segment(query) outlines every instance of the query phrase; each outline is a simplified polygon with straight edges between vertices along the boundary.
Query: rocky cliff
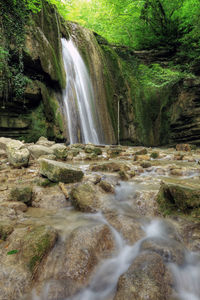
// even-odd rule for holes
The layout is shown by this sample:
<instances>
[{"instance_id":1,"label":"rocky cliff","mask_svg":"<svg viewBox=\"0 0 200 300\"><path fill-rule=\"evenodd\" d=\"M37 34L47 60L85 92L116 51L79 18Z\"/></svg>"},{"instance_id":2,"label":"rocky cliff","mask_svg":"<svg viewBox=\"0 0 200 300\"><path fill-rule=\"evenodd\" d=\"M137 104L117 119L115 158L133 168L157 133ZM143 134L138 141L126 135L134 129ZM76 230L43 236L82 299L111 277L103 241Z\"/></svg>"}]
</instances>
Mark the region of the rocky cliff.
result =
<instances>
[{"instance_id":1,"label":"rocky cliff","mask_svg":"<svg viewBox=\"0 0 200 300\"><path fill-rule=\"evenodd\" d=\"M16 11L12 0L6 0L1 6L1 42L0 55L1 59L0 68L0 135L33 141L42 135L55 140L68 140L66 120L62 113L62 89L65 85L65 75L62 58L61 37L67 38L71 35L83 57L90 73L98 106L99 118L102 124L106 143L116 143L118 139L123 144L142 144L148 146L154 146L172 144L179 142L189 142L195 144L200 144L200 130L199 107L200 84L197 71L191 70L184 71L184 67L176 61L176 57L166 51L148 51L135 52L126 48L109 45L107 41L98 35L76 24L65 22L59 15L53 6L43 0L41 9L39 13L22 12Z\"/></svg>"}]
</instances>

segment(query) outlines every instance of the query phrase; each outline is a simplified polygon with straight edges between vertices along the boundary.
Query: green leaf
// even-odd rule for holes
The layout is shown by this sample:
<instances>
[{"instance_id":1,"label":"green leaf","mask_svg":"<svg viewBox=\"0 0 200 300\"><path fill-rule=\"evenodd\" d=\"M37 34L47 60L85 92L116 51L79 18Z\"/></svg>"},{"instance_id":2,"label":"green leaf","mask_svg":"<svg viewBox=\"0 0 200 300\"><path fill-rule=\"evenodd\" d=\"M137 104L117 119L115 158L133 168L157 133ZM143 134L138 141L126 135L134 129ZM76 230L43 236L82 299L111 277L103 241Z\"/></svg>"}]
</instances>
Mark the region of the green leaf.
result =
<instances>
[{"instance_id":1,"label":"green leaf","mask_svg":"<svg viewBox=\"0 0 200 300\"><path fill-rule=\"evenodd\" d=\"M7 251L7 255L11 255L19 253L18 252L18 250L12 250L8 252Z\"/></svg>"}]
</instances>

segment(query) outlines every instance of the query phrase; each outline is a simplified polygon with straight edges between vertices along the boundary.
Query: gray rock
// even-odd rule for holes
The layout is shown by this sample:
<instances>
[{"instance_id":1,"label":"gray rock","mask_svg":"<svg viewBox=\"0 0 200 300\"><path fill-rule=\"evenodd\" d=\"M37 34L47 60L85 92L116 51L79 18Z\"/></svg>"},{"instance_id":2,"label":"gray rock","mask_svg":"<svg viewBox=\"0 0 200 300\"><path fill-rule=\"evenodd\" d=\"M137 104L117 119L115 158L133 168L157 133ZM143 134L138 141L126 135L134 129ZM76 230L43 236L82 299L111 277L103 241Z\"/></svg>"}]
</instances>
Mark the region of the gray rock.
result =
<instances>
[{"instance_id":1,"label":"gray rock","mask_svg":"<svg viewBox=\"0 0 200 300\"><path fill-rule=\"evenodd\" d=\"M29 161L30 153L29 151L22 142L15 140L13 140L8 143L7 142L6 150L9 162L12 165L15 167L20 167L27 166Z\"/></svg>"},{"instance_id":2,"label":"gray rock","mask_svg":"<svg viewBox=\"0 0 200 300\"><path fill-rule=\"evenodd\" d=\"M38 158L44 155L51 155L53 154L53 150L51 148L41 145L32 145L28 147L29 150L33 157L37 159Z\"/></svg>"},{"instance_id":3,"label":"gray rock","mask_svg":"<svg viewBox=\"0 0 200 300\"><path fill-rule=\"evenodd\" d=\"M46 176L50 180L54 182L59 182L70 183L79 182L83 178L84 174L80 169L71 167L70 165L62 162L59 162L51 160L44 159L40 159L39 161L40 165L40 174Z\"/></svg>"}]
</instances>

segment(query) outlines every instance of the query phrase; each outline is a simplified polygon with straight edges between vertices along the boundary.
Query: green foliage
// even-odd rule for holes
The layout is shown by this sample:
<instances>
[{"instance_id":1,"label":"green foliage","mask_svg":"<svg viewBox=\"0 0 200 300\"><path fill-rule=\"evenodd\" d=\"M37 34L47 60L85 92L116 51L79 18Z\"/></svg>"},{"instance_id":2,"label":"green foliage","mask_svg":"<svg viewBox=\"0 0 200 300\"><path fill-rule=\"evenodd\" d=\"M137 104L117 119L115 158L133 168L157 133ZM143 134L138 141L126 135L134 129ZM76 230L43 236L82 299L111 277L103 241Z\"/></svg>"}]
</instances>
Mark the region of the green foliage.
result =
<instances>
[{"instance_id":1,"label":"green foliage","mask_svg":"<svg viewBox=\"0 0 200 300\"><path fill-rule=\"evenodd\" d=\"M148 89L148 86L157 88L172 84L173 85L180 80L183 76L184 75L180 72L175 70L172 70L167 68L163 68L158 64L153 64L149 66L144 65L140 64L138 70L139 79L143 85L145 85Z\"/></svg>"},{"instance_id":2,"label":"green foliage","mask_svg":"<svg viewBox=\"0 0 200 300\"><path fill-rule=\"evenodd\" d=\"M7 255L11 255L16 254L20 251L16 250L12 250L8 252L7 251Z\"/></svg>"},{"instance_id":3,"label":"green foliage","mask_svg":"<svg viewBox=\"0 0 200 300\"><path fill-rule=\"evenodd\" d=\"M164 47L173 52L178 50L181 57L200 59L200 9L199 0L175 0L171 1L165 0L92 0L67 0L60 2L57 0L48 0L57 5L62 15L67 19L78 22L84 26L93 30L107 39L111 43L124 45L135 48L137 50L143 49L162 48Z\"/></svg>"}]
</instances>

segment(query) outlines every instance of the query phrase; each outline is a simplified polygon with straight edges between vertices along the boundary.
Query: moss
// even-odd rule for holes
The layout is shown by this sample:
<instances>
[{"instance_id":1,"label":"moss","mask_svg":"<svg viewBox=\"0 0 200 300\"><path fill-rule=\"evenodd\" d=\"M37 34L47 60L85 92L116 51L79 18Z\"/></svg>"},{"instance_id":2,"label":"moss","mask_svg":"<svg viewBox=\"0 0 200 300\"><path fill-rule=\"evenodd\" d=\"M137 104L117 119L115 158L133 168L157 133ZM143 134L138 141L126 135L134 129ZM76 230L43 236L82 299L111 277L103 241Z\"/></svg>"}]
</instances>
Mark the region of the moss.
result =
<instances>
[{"instance_id":1,"label":"moss","mask_svg":"<svg viewBox=\"0 0 200 300\"><path fill-rule=\"evenodd\" d=\"M198 212L200 207L200 190L192 189L193 188L184 187L177 185L168 185L163 183L157 196L157 201L159 205L161 211L164 215L174 213L178 213L191 214L194 212Z\"/></svg>"},{"instance_id":2,"label":"moss","mask_svg":"<svg viewBox=\"0 0 200 300\"><path fill-rule=\"evenodd\" d=\"M159 158L159 153L157 152L152 152L150 156L151 158L155 159Z\"/></svg>"},{"instance_id":3,"label":"moss","mask_svg":"<svg viewBox=\"0 0 200 300\"><path fill-rule=\"evenodd\" d=\"M10 199L13 201L20 201L26 203L27 205L31 205L32 193L32 188L28 186L27 187L23 186L25 187L16 187L11 189L10 194Z\"/></svg>"},{"instance_id":4,"label":"moss","mask_svg":"<svg viewBox=\"0 0 200 300\"><path fill-rule=\"evenodd\" d=\"M11 234L13 230L13 226L9 224L2 221L0 223L0 240L1 240L5 241L10 234Z\"/></svg>"}]
</instances>

